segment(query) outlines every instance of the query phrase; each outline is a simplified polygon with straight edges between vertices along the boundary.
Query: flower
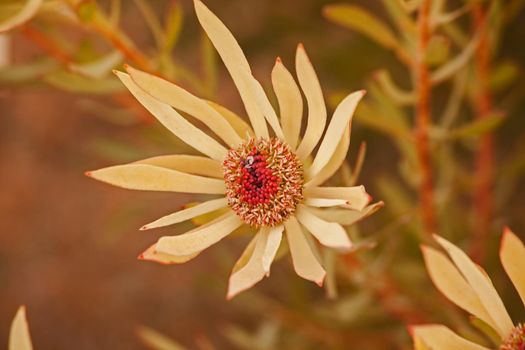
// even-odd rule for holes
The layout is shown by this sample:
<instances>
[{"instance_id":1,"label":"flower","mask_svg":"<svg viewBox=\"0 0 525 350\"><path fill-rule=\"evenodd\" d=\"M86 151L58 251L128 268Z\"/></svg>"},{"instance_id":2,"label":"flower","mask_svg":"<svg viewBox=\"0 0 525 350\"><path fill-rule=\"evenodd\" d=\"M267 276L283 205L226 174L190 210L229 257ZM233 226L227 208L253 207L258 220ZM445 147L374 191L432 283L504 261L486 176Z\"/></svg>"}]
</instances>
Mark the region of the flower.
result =
<instances>
[{"instance_id":1,"label":"flower","mask_svg":"<svg viewBox=\"0 0 525 350\"><path fill-rule=\"evenodd\" d=\"M140 258L170 264L188 261L244 224L258 231L235 266L229 281L228 298L254 285L270 272L270 266L280 245L283 232L286 234L295 270L299 276L322 285L326 273L318 259L309 235L313 235L322 245L347 252L352 249L352 244L342 224L351 224L373 213L382 203L368 205L371 198L362 186L348 187L319 187L333 175L345 160L349 145L351 118L365 91L354 92L344 99L335 110L315 157L310 156L322 137L325 127L327 114L322 92L315 72L302 45L297 47L296 66L299 85L278 58L272 72L272 83L280 108L280 120L261 85L253 76L244 53L228 29L201 1L195 0L194 4L199 21L224 62L240 94L250 121L250 125L224 107L197 97L180 87L160 78L127 66L127 72L114 72L142 105L179 138L206 156L180 155L161 156L123 165L110 167L86 173L95 179L129 189L180 192L219 195L219 199L213 199L166 216L143 227L147 229L175 224L208 213L226 209L219 217L182 235L162 238L142 254ZM189 114L203 123L221 139L228 148L183 118L176 110ZM308 112L306 131L300 140L300 134L303 105L301 89L307 99ZM273 136L269 130L267 124L271 126Z\"/></svg>"},{"instance_id":2,"label":"flower","mask_svg":"<svg viewBox=\"0 0 525 350\"><path fill-rule=\"evenodd\" d=\"M514 325L502 301L487 274L462 251L457 247L443 238L436 236L436 240L443 247L453 261L450 261L443 253L424 245L422 249L427 269L434 284L448 299L493 329L500 338L498 350L525 350L525 326L521 324ZM414 339L416 349L447 350L459 349L464 350L478 350L489 349L461 337L448 328L442 325L431 324L412 326L411 333ZM525 306L525 247L518 237L508 229L505 229L502 238L500 252L500 260L507 274L511 280Z\"/></svg>"}]
</instances>

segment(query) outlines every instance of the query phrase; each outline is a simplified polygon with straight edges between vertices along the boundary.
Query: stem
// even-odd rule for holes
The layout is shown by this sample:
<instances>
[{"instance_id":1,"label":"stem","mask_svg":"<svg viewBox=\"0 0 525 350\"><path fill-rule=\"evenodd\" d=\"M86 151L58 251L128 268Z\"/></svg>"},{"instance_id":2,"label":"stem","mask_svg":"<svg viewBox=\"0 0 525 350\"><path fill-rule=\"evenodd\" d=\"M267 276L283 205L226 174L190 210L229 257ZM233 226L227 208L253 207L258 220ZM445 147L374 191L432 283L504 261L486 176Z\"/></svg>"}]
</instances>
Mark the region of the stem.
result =
<instances>
[{"instance_id":1,"label":"stem","mask_svg":"<svg viewBox=\"0 0 525 350\"><path fill-rule=\"evenodd\" d=\"M492 179L493 157L493 137L491 133L486 133L480 137L476 154L475 167L475 181L474 208L476 220L474 229L475 241L472 252L477 261L481 262L485 257L485 246L487 235L489 234L493 211L492 204ZM492 99L488 83L490 72L490 44L488 36L486 12L480 4L476 4L473 9L475 30L480 32L480 42L475 57L475 70L477 77L477 84L478 88L476 92L474 105L476 118L480 120L490 117L492 106Z\"/></svg>"},{"instance_id":2,"label":"stem","mask_svg":"<svg viewBox=\"0 0 525 350\"><path fill-rule=\"evenodd\" d=\"M121 52L121 53L127 60L135 65L140 69L152 73L156 73L151 67L147 57L136 47L134 43L111 19L107 17L97 5L96 1L77 3L74 1L68 1L69 6L73 12L77 13L79 19L79 23L84 23L112 44L114 48ZM89 19L82 20L78 14L81 6L91 4L95 6L94 12L91 14Z\"/></svg>"},{"instance_id":3,"label":"stem","mask_svg":"<svg viewBox=\"0 0 525 350\"><path fill-rule=\"evenodd\" d=\"M428 132L431 118L430 113L430 95L431 87L428 68L426 64L425 59L427 48L430 38L430 30L429 15L431 4L431 0L423 0L418 15L418 48L413 67L417 97L415 123L415 137L416 147L420 168L421 178L419 188L419 195L421 215L424 231L428 234L434 233L436 226L433 198L432 171L430 156Z\"/></svg>"},{"instance_id":4,"label":"stem","mask_svg":"<svg viewBox=\"0 0 525 350\"><path fill-rule=\"evenodd\" d=\"M114 28L109 28L103 25L97 25L97 23L94 27L95 30L113 44L113 46L123 54L126 58L128 60L134 64L140 69L151 73L155 73L151 68L147 58L136 48L132 41L119 30Z\"/></svg>"},{"instance_id":5,"label":"stem","mask_svg":"<svg viewBox=\"0 0 525 350\"><path fill-rule=\"evenodd\" d=\"M21 33L27 38L56 60L62 64L67 65L72 62L70 55L66 52L52 39L41 32L34 29L31 25L27 24L21 27Z\"/></svg>"}]
</instances>

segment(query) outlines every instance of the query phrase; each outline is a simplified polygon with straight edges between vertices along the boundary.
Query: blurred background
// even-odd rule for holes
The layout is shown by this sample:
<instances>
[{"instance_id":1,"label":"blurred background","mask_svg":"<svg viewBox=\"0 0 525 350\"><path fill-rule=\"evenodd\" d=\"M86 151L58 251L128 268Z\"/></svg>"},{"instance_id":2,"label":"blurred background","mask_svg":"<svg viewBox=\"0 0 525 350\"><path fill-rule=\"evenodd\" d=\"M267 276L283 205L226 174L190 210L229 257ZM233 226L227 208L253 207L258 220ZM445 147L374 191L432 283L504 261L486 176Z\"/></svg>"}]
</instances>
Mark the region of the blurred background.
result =
<instances>
[{"instance_id":1,"label":"blurred background","mask_svg":"<svg viewBox=\"0 0 525 350\"><path fill-rule=\"evenodd\" d=\"M19 304L26 304L35 349L179 349L178 345L193 349L409 349L412 345L405 326L411 322L442 321L462 330L469 329L467 316L438 294L427 277L418 245L430 241L430 230L441 233L473 255L487 269L515 319L525 320L525 313L497 258L500 235L505 224L525 239L525 82L523 78L525 30L524 1L436 1L427 55L420 63L432 73L428 125L421 127L417 63L417 1L388 0L338 2L315 0L262 1L210 0L205 2L235 35L250 61L255 76L271 91L270 73L277 55L293 71L296 44L303 42L320 78L329 110L348 92L366 87L368 95L355 117L348 163L335 181L343 181L359 159L365 160L359 180L376 199L385 201L385 208L350 231L355 240L377 245L343 256L324 254L331 269L328 285L324 290L294 275L289 255L273 265L272 276L228 303L225 298L228 275L249 237L227 240L186 264L166 266L136 260L138 255L162 235L184 232L191 224L144 232L137 230L144 224L180 208L184 203L199 200L198 196L127 191L98 183L84 176L84 171L163 154L194 152L165 130L135 101L110 72L125 62L171 79L200 96L215 100L244 116L243 109L232 81L199 27L190 0L114 1L73 1L45 0L38 11L22 23L14 23L0 35L0 314L0 344L6 344L10 322ZM0 24L22 9L25 1L7 0L0 3ZM428 168L421 167L421 142L411 136L419 131L427 135ZM422 186L430 173L433 192L425 205ZM366 140L366 158L359 145Z\"/></svg>"}]
</instances>

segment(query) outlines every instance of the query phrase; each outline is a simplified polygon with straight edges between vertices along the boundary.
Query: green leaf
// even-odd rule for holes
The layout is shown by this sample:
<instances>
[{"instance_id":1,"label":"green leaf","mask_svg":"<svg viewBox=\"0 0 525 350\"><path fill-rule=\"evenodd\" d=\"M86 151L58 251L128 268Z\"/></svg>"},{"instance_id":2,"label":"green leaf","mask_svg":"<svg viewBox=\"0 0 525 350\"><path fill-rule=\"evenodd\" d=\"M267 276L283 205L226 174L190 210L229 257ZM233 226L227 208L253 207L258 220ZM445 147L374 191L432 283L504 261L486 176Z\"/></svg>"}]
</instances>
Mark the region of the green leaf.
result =
<instances>
[{"instance_id":1,"label":"green leaf","mask_svg":"<svg viewBox=\"0 0 525 350\"><path fill-rule=\"evenodd\" d=\"M140 326L136 329L136 333L138 337L149 349L156 350L185 350L188 349L178 343L157 331L148 327L144 326Z\"/></svg>"},{"instance_id":2,"label":"green leaf","mask_svg":"<svg viewBox=\"0 0 525 350\"><path fill-rule=\"evenodd\" d=\"M462 52L452 59L448 61L437 69L431 74L431 80L432 84L438 84L452 77L469 62L470 59L475 52L480 40L480 36L478 32L464 48Z\"/></svg>"},{"instance_id":3,"label":"green leaf","mask_svg":"<svg viewBox=\"0 0 525 350\"><path fill-rule=\"evenodd\" d=\"M5 67L0 69L0 84L19 84L24 83L29 81L33 81L50 72L58 68L58 64L56 61L49 59L41 60L21 65L17 65Z\"/></svg>"},{"instance_id":4,"label":"green leaf","mask_svg":"<svg viewBox=\"0 0 525 350\"><path fill-rule=\"evenodd\" d=\"M171 51L177 43L182 28L183 18L183 12L181 4L177 1L172 4L166 16L165 22L164 37L165 40L163 50L167 52Z\"/></svg>"},{"instance_id":5,"label":"green leaf","mask_svg":"<svg viewBox=\"0 0 525 350\"><path fill-rule=\"evenodd\" d=\"M393 212L394 214L399 215L405 214L410 211L415 210L416 206L415 205L414 200L408 192L405 186L404 186L397 180L392 177L386 176L382 176L377 180L376 185L381 198L387 203L395 203L395 205L386 205L387 209Z\"/></svg>"},{"instance_id":6,"label":"green leaf","mask_svg":"<svg viewBox=\"0 0 525 350\"><path fill-rule=\"evenodd\" d=\"M336 272L337 260L337 254L334 250L330 249L323 249L323 265L325 269L326 273L325 283L324 286L325 290L325 294L328 299L337 299L338 295L337 282Z\"/></svg>"},{"instance_id":7,"label":"green leaf","mask_svg":"<svg viewBox=\"0 0 525 350\"><path fill-rule=\"evenodd\" d=\"M249 350L247 349L261 350L261 347L257 344L257 340L255 336L251 334L239 327L233 324L226 326L223 331L224 335L230 342L234 344L236 348L240 349Z\"/></svg>"},{"instance_id":8,"label":"green leaf","mask_svg":"<svg viewBox=\"0 0 525 350\"><path fill-rule=\"evenodd\" d=\"M115 77L110 77L98 80L92 79L76 74L63 71L59 71L47 75L44 77L44 81L57 88L68 91L77 93L100 94L107 94L125 90L122 85Z\"/></svg>"},{"instance_id":9,"label":"green leaf","mask_svg":"<svg viewBox=\"0 0 525 350\"><path fill-rule=\"evenodd\" d=\"M396 37L390 28L372 14L357 5L337 4L335 5L329 5L324 7L323 12L326 18L340 25L356 31L368 37L383 46L389 49L399 48L401 46Z\"/></svg>"},{"instance_id":10,"label":"green leaf","mask_svg":"<svg viewBox=\"0 0 525 350\"><path fill-rule=\"evenodd\" d=\"M76 10L77 10L77 15L80 20L84 22L90 22L94 20L97 16L99 14L98 12L98 8L95 2L93 1L86 1L81 3L80 3Z\"/></svg>"},{"instance_id":11,"label":"green leaf","mask_svg":"<svg viewBox=\"0 0 525 350\"><path fill-rule=\"evenodd\" d=\"M445 13L443 9L437 10L431 14L431 20L432 26L436 28L436 27L444 25L451 23L456 20L461 16L466 13L468 13L469 7L468 5L464 5L457 9L447 13Z\"/></svg>"},{"instance_id":12,"label":"green leaf","mask_svg":"<svg viewBox=\"0 0 525 350\"><path fill-rule=\"evenodd\" d=\"M147 155L139 149L128 144L123 142L119 142L109 138L97 138L86 144L89 150L97 155L102 157L107 160L121 163L135 161L136 159L145 158Z\"/></svg>"},{"instance_id":13,"label":"green leaf","mask_svg":"<svg viewBox=\"0 0 525 350\"><path fill-rule=\"evenodd\" d=\"M374 106L369 103L362 101L359 107L356 111L355 122L363 124L371 128L384 133L392 136L395 138L410 138L410 133L406 128L396 125L386 116Z\"/></svg>"},{"instance_id":14,"label":"green leaf","mask_svg":"<svg viewBox=\"0 0 525 350\"><path fill-rule=\"evenodd\" d=\"M385 69L382 69L375 74L375 77L379 85L387 96L391 98L395 103L402 105L410 105L414 103L416 99L415 93L412 91L406 91L399 87L394 81L389 71Z\"/></svg>"},{"instance_id":15,"label":"green leaf","mask_svg":"<svg viewBox=\"0 0 525 350\"><path fill-rule=\"evenodd\" d=\"M0 7L0 33L8 31L29 21L32 17L36 15L42 4L43 0L27 0L19 7L13 7L12 4L1 4L4 5Z\"/></svg>"},{"instance_id":16,"label":"green leaf","mask_svg":"<svg viewBox=\"0 0 525 350\"><path fill-rule=\"evenodd\" d=\"M120 52L115 50L93 61L87 63L79 64L70 64L69 68L74 72L78 73L88 78L101 79L109 75L113 68L114 68L122 62L123 56Z\"/></svg>"},{"instance_id":17,"label":"green leaf","mask_svg":"<svg viewBox=\"0 0 525 350\"><path fill-rule=\"evenodd\" d=\"M450 53L450 40L444 36L436 35L431 38L425 57L425 62L430 66L436 66L445 63L449 57Z\"/></svg>"},{"instance_id":18,"label":"green leaf","mask_svg":"<svg viewBox=\"0 0 525 350\"><path fill-rule=\"evenodd\" d=\"M164 41L164 34L159 21L149 1L141 0L134 0L137 7L141 13L143 18L145 21L147 26L151 32L157 44L157 47L162 48Z\"/></svg>"},{"instance_id":19,"label":"green leaf","mask_svg":"<svg viewBox=\"0 0 525 350\"><path fill-rule=\"evenodd\" d=\"M412 35L416 32L416 25L414 21L410 16L408 12L401 4L400 0L382 0L383 5L396 26L401 31L406 38Z\"/></svg>"},{"instance_id":20,"label":"green leaf","mask_svg":"<svg viewBox=\"0 0 525 350\"><path fill-rule=\"evenodd\" d=\"M451 131L448 137L455 138L460 138L476 137L494 130L501 124L504 119L501 115L493 115L482 119L476 120L465 125L455 129Z\"/></svg>"},{"instance_id":21,"label":"green leaf","mask_svg":"<svg viewBox=\"0 0 525 350\"><path fill-rule=\"evenodd\" d=\"M515 63L508 61L497 64L492 70L489 82L490 89L494 92L503 90L511 85L515 81L518 76L519 72L519 67Z\"/></svg>"}]
</instances>

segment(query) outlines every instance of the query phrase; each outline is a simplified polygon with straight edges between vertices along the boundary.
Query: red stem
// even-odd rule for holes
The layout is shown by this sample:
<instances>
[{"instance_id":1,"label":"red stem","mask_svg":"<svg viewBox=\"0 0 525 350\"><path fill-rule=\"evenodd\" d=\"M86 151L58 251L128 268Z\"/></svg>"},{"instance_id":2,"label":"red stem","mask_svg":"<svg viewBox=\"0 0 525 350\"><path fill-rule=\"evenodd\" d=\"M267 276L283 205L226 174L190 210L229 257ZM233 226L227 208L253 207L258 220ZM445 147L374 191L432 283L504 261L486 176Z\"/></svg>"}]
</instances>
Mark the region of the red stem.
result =
<instances>
[{"instance_id":1,"label":"red stem","mask_svg":"<svg viewBox=\"0 0 525 350\"><path fill-rule=\"evenodd\" d=\"M472 253L479 263L485 258L485 248L487 237L490 231L493 210L492 205L492 179L493 157L493 137L491 133L486 133L480 137L476 155L476 159L474 205L476 219L474 228L475 242ZM480 4L476 4L473 9L475 30L480 32L480 42L475 57L475 67L477 78L477 88L474 107L477 120L481 120L489 117L492 110L492 99L488 83L490 72L490 45L488 35L486 20L486 13Z\"/></svg>"},{"instance_id":2,"label":"red stem","mask_svg":"<svg viewBox=\"0 0 525 350\"><path fill-rule=\"evenodd\" d=\"M429 146L428 130L431 118L430 113L430 97L431 87L428 68L426 64L425 59L427 48L430 38L430 29L429 16L431 0L424 0L419 10L418 21L418 48L416 57L414 61L414 73L417 96L415 123L415 139L417 152L420 168L421 178L419 188L419 195L421 215L424 231L428 234L434 233L436 226L433 198L432 171Z\"/></svg>"},{"instance_id":3,"label":"red stem","mask_svg":"<svg viewBox=\"0 0 525 350\"><path fill-rule=\"evenodd\" d=\"M33 28L29 23L21 27L21 33L48 54L59 62L66 65L71 63L71 58L69 54L65 51L52 39L41 32Z\"/></svg>"}]
</instances>

